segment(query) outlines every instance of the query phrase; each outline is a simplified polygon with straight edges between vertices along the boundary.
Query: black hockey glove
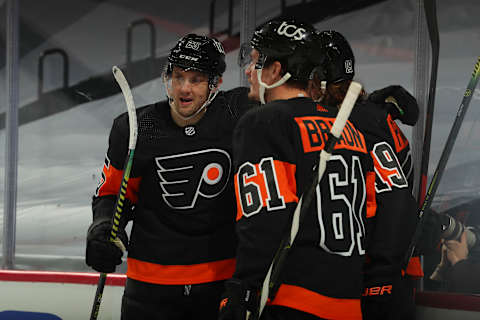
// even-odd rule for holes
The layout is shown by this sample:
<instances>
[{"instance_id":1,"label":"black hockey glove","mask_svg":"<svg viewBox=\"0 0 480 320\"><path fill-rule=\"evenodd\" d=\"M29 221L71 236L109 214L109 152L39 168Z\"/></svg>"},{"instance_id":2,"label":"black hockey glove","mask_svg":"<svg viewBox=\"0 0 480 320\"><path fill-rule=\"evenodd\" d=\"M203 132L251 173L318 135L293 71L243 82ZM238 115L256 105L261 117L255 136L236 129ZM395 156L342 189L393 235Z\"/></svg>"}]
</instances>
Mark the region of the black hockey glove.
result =
<instances>
[{"instance_id":1,"label":"black hockey glove","mask_svg":"<svg viewBox=\"0 0 480 320\"><path fill-rule=\"evenodd\" d=\"M396 85L392 85L376 91L372 92L368 97L369 100L378 104L381 104L385 106L387 112L391 115L394 120L399 119L404 124L411 126L415 125L418 119L419 113L418 105L416 99L406 90L402 86Z\"/></svg>"},{"instance_id":2,"label":"black hockey glove","mask_svg":"<svg viewBox=\"0 0 480 320\"><path fill-rule=\"evenodd\" d=\"M107 218L108 219L102 219L91 224L88 230L87 236L86 257L86 264L98 272L109 273L114 272L117 265L121 264L122 260L123 252L120 248L109 240L112 226L111 220ZM126 248L128 244L128 236L123 227L121 227L117 233L118 238Z\"/></svg>"},{"instance_id":3,"label":"black hockey glove","mask_svg":"<svg viewBox=\"0 0 480 320\"><path fill-rule=\"evenodd\" d=\"M251 313L250 319L258 319L257 315L259 304L259 291L255 289L249 288L239 279L232 278L226 281L225 284L226 291L222 298L219 309L219 320L245 320L247 315L247 311Z\"/></svg>"}]
</instances>

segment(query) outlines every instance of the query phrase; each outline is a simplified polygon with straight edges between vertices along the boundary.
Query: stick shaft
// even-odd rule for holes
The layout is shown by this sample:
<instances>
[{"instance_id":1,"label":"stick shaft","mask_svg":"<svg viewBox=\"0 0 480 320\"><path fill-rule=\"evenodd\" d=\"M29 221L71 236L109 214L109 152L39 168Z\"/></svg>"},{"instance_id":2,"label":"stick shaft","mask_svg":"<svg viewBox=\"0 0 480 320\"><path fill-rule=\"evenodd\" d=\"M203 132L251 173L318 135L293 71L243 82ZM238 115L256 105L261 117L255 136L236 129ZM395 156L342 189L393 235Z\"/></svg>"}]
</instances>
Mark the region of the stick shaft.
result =
<instances>
[{"instance_id":1,"label":"stick shaft","mask_svg":"<svg viewBox=\"0 0 480 320\"><path fill-rule=\"evenodd\" d=\"M133 164L134 155L138 132L135 103L134 103L130 87L125 77L122 72L118 67L114 66L112 69L114 76L121 89L127 106L130 132L129 139L129 148L125 166L121 183L114 208L114 213L112 217L112 228L111 228L109 240L124 251L126 250L124 245L117 237L119 229L127 191L128 183ZM107 274L102 272L99 279L90 317L90 320L96 320L98 316L103 294L103 290L105 285Z\"/></svg>"},{"instance_id":2,"label":"stick shaft","mask_svg":"<svg viewBox=\"0 0 480 320\"><path fill-rule=\"evenodd\" d=\"M410 259L413 255L422 231L422 227L425 220L424 215L427 209L429 209L444 172L447 163L450 156L459 131L471 100L474 90L478 83L480 75L480 56L479 56L475 65L473 73L458 109L456 117L448 137L430 184L421 207L420 207L418 215L419 219L416 229L403 263L403 267L406 268Z\"/></svg>"}]
</instances>

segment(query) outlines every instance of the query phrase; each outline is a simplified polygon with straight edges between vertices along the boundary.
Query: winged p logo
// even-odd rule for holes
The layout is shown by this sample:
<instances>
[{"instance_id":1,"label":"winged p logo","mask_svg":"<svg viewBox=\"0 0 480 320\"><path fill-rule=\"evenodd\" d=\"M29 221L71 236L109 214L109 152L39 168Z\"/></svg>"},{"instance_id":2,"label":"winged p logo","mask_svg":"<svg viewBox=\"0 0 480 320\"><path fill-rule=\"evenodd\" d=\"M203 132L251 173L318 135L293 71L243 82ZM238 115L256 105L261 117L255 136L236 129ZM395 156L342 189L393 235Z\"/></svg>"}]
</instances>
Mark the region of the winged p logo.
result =
<instances>
[{"instance_id":1,"label":"winged p logo","mask_svg":"<svg viewBox=\"0 0 480 320\"><path fill-rule=\"evenodd\" d=\"M229 179L231 168L231 159L229 155L226 151L218 149L208 149L204 150L155 158L156 163L158 168L157 172L160 179L160 185L163 192L162 196L166 204L173 209L190 209L194 207L199 198L213 198L220 194L225 188Z\"/></svg>"}]
</instances>

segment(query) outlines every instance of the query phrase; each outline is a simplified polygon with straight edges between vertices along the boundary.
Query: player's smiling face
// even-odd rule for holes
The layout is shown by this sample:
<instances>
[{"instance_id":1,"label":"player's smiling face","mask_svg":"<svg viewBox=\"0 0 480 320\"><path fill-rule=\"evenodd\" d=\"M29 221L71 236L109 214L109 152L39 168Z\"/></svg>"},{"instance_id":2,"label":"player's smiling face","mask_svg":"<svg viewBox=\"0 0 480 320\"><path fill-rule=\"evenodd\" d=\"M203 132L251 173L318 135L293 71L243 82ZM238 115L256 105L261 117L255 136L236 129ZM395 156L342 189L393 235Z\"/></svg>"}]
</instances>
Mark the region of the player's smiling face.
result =
<instances>
[{"instance_id":1,"label":"player's smiling face","mask_svg":"<svg viewBox=\"0 0 480 320\"><path fill-rule=\"evenodd\" d=\"M194 114L205 102L208 96L208 76L205 74L197 71L189 70L191 71L186 71L178 67L174 67L172 73L172 92L171 96L173 99L176 111L183 117L188 117Z\"/></svg>"}]
</instances>

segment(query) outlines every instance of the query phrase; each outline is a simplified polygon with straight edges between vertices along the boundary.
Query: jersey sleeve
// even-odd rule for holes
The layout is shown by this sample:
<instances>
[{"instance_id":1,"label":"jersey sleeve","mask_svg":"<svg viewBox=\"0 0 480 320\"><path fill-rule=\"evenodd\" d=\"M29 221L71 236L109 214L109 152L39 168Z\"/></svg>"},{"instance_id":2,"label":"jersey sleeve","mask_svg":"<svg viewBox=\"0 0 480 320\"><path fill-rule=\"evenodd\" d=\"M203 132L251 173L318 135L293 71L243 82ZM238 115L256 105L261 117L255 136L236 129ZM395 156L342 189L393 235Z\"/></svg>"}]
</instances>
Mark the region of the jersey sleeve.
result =
<instances>
[{"instance_id":1,"label":"jersey sleeve","mask_svg":"<svg viewBox=\"0 0 480 320\"><path fill-rule=\"evenodd\" d=\"M275 253L286 230L290 218L290 214L294 209L298 201L296 190L294 151L289 139L283 136L283 132L289 131L274 128L273 121L265 119L263 112L248 112L240 121L234 133L233 145L235 166L235 191L237 202L237 234L239 238L239 245L237 249L237 262L234 276L254 287L260 287Z\"/></svg>"},{"instance_id":2,"label":"jersey sleeve","mask_svg":"<svg viewBox=\"0 0 480 320\"><path fill-rule=\"evenodd\" d=\"M389 114L379 122L378 133L373 138L374 143L371 149L371 155L374 163L375 175L375 188L377 195L377 212L369 239L367 253L369 258L366 270L366 284L374 287L391 284L402 273L401 264L414 233L417 222L417 203L411 192L411 179L404 170L408 169L408 175L412 173L410 150L408 141ZM412 275L421 276L421 270L417 266L413 266L408 269Z\"/></svg>"},{"instance_id":3,"label":"jersey sleeve","mask_svg":"<svg viewBox=\"0 0 480 320\"><path fill-rule=\"evenodd\" d=\"M128 123L128 116L124 114L115 119L109 135L109 144L101 174L101 178L92 200L92 207L94 220L101 218L110 219L113 214L113 208L119 191L123 176L125 163L128 152L128 136L129 132ZM140 181L140 177L131 176L128 182L126 197L131 204L137 203L137 197Z\"/></svg>"}]
</instances>

